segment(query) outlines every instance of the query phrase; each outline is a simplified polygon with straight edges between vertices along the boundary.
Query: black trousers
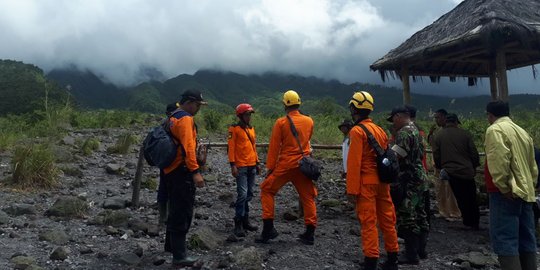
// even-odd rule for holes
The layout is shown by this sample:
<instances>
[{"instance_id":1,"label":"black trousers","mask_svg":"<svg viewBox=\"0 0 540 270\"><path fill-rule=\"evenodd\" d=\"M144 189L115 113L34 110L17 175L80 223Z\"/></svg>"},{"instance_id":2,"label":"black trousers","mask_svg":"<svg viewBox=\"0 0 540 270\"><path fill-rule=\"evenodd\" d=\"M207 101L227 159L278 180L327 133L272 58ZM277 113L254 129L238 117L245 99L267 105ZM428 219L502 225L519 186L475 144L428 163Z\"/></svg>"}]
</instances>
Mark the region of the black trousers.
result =
<instances>
[{"instance_id":1,"label":"black trousers","mask_svg":"<svg viewBox=\"0 0 540 270\"><path fill-rule=\"evenodd\" d=\"M191 225L195 199L195 186L193 180L193 174L188 171L186 167L181 166L164 176L168 194L168 213L165 246L165 251L172 251L174 259L181 259L185 257L185 237Z\"/></svg>"},{"instance_id":2,"label":"black trousers","mask_svg":"<svg viewBox=\"0 0 540 270\"><path fill-rule=\"evenodd\" d=\"M474 228L478 228L480 215L476 196L477 198L476 184L474 179L463 179L457 178L450 176L449 183L451 187L462 215L464 225Z\"/></svg>"}]
</instances>

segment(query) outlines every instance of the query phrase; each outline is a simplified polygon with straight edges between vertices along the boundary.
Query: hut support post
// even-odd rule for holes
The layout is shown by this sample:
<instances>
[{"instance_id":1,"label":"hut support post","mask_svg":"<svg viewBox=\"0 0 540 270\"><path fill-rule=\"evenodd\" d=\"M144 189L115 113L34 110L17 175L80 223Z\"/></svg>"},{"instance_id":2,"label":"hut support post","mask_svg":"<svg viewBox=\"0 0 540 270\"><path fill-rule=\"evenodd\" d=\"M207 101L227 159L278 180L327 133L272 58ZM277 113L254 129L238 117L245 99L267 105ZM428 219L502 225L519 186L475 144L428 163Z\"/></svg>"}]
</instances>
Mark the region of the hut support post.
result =
<instances>
[{"instance_id":1,"label":"hut support post","mask_svg":"<svg viewBox=\"0 0 540 270\"><path fill-rule=\"evenodd\" d=\"M410 104L411 102L410 90L409 73L407 68L403 68L401 74L401 78L403 86L403 104Z\"/></svg>"},{"instance_id":2,"label":"hut support post","mask_svg":"<svg viewBox=\"0 0 540 270\"><path fill-rule=\"evenodd\" d=\"M497 83L497 79L495 63L494 62L490 62L489 69L490 89L491 96L492 100L497 100L498 98L498 92L497 87L498 89Z\"/></svg>"},{"instance_id":3,"label":"hut support post","mask_svg":"<svg viewBox=\"0 0 540 270\"><path fill-rule=\"evenodd\" d=\"M497 86L499 94L499 99L503 100L504 101L508 101L508 86L506 68L506 62L505 53L502 49L497 51L496 60L497 82Z\"/></svg>"}]
</instances>

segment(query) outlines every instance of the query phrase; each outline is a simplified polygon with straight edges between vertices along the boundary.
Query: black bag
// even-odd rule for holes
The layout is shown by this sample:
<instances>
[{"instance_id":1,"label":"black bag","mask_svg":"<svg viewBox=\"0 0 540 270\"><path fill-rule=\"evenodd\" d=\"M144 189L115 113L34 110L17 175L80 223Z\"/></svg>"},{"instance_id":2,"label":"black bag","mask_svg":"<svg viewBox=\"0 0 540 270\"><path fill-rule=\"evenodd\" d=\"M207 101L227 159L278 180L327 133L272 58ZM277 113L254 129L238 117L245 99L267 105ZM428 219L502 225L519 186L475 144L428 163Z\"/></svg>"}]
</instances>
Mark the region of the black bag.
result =
<instances>
[{"instance_id":1,"label":"black bag","mask_svg":"<svg viewBox=\"0 0 540 270\"><path fill-rule=\"evenodd\" d=\"M377 162L377 168L380 181L386 183L392 183L396 182L399 172L399 165L397 155L390 147L386 146L386 151L382 148L371 133L362 123L357 124L363 129L367 136L368 142L372 147L374 149L377 156L376 160Z\"/></svg>"},{"instance_id":2,"label":"black bag","mask_svg":"<svg viewBox=\"0 0 540 270\"><path fill-rule=\"evenodd\" d=\"M296 139L299 147L300 153L302 154L302 158L299 162L299 166L300 170L305 176L314 181L317 181L321 175L321 171L322 167L319 161L310 156L304 155L300 140L299 141L298 133L293 123L291 118L287 115L288 120L289 120L292 133Z\"/></svg>"},{"instance_id":3,"label":"black bag","mask_svg":"<svg viewBox=\"0 0 540 270\"><path fill-rule=\"evenodd\" d=\"M180 141L174 139L170 131L170 118L168 118L160 125L153 128L147 135L143 143L143 153L145 159L150 166L155 166L161 169L163 169L171 165L176 158L179 145L181 147ZM177 110L171 114L174 115L178 112L178 114L174 117L180 118L187 115L187 112ZM182 147L182 149L184 155L186 155Z\"/></svg>"},{"instance_id":4,"label":"black bag","mask_svg":"<svg viewBox=\"0 0 540 270\"><path fill-rule=\"evenodd\" d=\"M405 180L399 179L395 183L391 183L390 186L390 192L391 198L393 203L396 207L400 205L405 198L407 189L406 187L407 183Z\"/></svg>"}]
</instances>

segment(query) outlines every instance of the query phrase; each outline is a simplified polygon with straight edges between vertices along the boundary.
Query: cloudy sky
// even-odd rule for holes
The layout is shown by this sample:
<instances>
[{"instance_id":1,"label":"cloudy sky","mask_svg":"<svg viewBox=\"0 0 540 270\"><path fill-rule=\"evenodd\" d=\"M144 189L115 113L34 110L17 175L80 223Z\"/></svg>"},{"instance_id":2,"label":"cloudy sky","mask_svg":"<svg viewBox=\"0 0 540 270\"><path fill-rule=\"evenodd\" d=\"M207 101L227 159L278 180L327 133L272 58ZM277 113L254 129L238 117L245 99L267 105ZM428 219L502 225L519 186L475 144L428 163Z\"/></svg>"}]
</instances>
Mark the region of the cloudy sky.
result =
<instances>
[{"instance_id":1,"label":"cloudy sky","mask_svg":"<svg viewBox=\"0 0 540 270\"><path fill-rule=\"evenodd\" d=\"M369 70L369 65L413 34L456 6L461 0L216 0L116 0L0 0L0 58L18 60L37 65L45 70L72 65L91 70L120 85L130 85L140 80L140 68L155 67L169 78L184 73L192 74L202 68L222 69L246 74L276 71L340 80L345 83L364 82L383 84L378 74ZM413 92L434 92L455 95L488 93L489 80L484 80L479 87L467 87L465 82L434 84L427 81L412 86ZM510 72L510 92L539 92L539 82L532 79L531 67ZM385 84L399 87L400 81L392 81Z\"/></svg>"}]
</instances>

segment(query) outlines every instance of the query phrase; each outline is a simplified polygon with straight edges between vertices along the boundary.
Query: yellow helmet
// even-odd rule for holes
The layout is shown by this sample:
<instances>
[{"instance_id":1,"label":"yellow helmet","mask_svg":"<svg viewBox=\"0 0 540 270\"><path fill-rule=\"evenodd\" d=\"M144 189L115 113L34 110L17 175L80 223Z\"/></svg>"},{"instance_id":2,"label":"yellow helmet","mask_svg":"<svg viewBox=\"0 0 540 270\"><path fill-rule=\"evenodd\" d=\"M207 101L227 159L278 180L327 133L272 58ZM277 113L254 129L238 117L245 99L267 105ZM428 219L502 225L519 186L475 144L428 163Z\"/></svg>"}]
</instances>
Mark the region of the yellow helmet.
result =
<instances>
[{"instance_id":1,"label":"yellow helmet","mask_svg":"<svg viewBox=\"0 0 540 270\"><path fill-rule=\"evenodd\" d=\"M299 95L298 94L298 93L293 90L289 90L285 92L283 96L283 102L285 106L299 105L301 104L301 100Z\"/></svg>"},{"instance_id":2,"label":"yellow helmet","mask_svg":"<svg viewBox=\"0 0 540 270\"><path fill-rule=\"evenodd\" d=\"M373 111L374 107L374 102L373 98L368 92L364 91L359 91L361 92L355 92L349 103L350 106L352 104L355 108L360 109L367 109L371 111Z\"/></svg>"}]
</instances>

